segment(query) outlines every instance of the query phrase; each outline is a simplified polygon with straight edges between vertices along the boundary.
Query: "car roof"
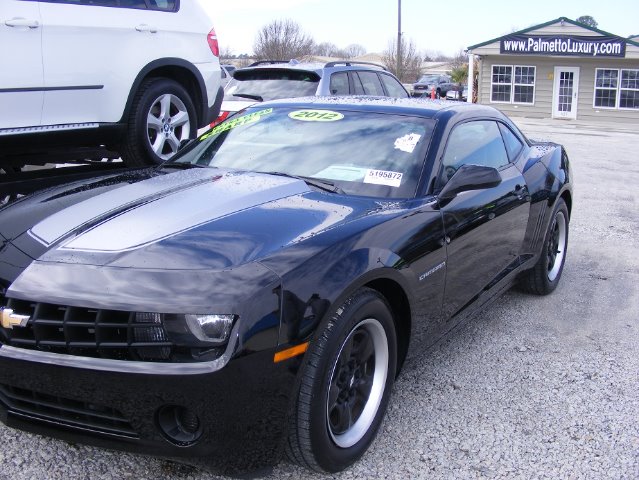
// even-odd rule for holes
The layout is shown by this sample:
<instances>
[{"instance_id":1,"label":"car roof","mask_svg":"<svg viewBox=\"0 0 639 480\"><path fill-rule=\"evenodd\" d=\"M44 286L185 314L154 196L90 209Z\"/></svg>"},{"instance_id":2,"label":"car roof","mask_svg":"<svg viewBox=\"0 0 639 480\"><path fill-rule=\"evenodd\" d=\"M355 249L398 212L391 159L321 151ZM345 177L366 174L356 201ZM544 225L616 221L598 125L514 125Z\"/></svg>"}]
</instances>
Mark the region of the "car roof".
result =
<instances>
[{"instance_id":1,"label":"car roof","mask_svg":"<svg viewBox=\"0 0 639 480\"><path fill-rule=\"evenodd\" d=\"M326 63L316 62L299 62L295 60L287 61L275 61L265 60L237 70L248 71L254 69L286 70L289 69L294 70L311 71L316 73L321 77L324 72L328 70L332 71L365 70L387 72L386 68L381 65L368 62L361 62L345 60L339 61L334 61Z\"/></svg>"},{"instance_id":2,"label":"car roof","mask_svg":"<svg viewBox=\"0 0 639 480\"><path fill-rule=\"evenodd\" d=\"M267 108L271 106L298 108L335 108L384 113L411 115L427 118L436 118L445 114L449 117L461 115L479 117L506 118L503 114L493 107L463 102L453 102L441 100L433 100L427 99L360 96L315 96L275 100L262 103L252 106L258 108Z\"/></svg>"}]
</instances>

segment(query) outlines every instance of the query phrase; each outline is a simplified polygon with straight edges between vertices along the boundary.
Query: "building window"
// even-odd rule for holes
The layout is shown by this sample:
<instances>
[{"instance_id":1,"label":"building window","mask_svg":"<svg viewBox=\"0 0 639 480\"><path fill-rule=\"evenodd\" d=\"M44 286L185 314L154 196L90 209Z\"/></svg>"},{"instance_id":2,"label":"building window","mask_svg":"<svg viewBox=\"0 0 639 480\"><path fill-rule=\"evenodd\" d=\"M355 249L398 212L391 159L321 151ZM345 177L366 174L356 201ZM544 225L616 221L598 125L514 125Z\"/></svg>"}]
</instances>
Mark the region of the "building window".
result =
<instances>
[{"instance_id":1,"label":"building window","mask_svg":"<svg viewBox=\"0 0 639 480\"><path fill-rule=\"evenodd\" d=\"M620 99L620 108L639 109L639 70L621 70Z\"/></svg>"},{"instance_id":2,"label":"building window","mask_svg":"<svg viewBox=\"0 0 639 480\"><path fill-rule=\"evenodd\" d=\"M594 100L594 107L607 108L630 109L639 109L639 70L621 69L596 69Z\"/></svg>"},{"instance_id":3,"label":"building window","mask_svg":"<svg viewBox=\"0 0 639 480\"><path fill-rule=\"evenodd\" d=\"M534 98L536 67L532 66L515 66L493 65L492 68L491 93L491 101L498 103L534 104Z\"/></svg>"},{"instance_id":4,"label":"building window","mask_svg":"<svg viewBox=\"0 0 639 480\"><path fill-rule=\"evenodd\" d=\"M491 102L505 102L510 103L511 99L512 69L510 66L502 66L494 65L492 69Z\"/></svg>"},{"instance_id":5,"label":"building window","mask_svg":"<svg viewBox=\"0 0 639 480\"><path fill-rule=\"evenodd\" d=\"M618 70L606 69L596 69L595 100L594 107L616 108L617 99L618 75Z\"/></svg>"}]
</instances>

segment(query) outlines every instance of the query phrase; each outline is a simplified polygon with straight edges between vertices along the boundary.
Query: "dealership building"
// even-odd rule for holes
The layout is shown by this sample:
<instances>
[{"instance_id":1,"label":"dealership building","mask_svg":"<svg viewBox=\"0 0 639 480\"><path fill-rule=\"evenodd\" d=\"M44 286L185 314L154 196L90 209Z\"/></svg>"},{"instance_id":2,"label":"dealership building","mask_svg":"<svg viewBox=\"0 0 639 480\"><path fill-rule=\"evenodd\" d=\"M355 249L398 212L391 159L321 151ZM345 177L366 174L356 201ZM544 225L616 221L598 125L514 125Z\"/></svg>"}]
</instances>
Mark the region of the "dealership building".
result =
<instances>
[{"instance_id":1,"label":"dealership building","mask_svg":"<svg viewBox=\"0 0 639 480\"><path fill-rule=\"evenodd\" d=\"M552 21L468 47L469 61L469 78L473 78L474 69L478 67L477 99L479 103L495 106L509 115L539 118L550 118L611 121L639 123L639 39L620 37L563 17ZM473 82L469 82L469 102L473 97Z\"/></svg>"}]
</instances>

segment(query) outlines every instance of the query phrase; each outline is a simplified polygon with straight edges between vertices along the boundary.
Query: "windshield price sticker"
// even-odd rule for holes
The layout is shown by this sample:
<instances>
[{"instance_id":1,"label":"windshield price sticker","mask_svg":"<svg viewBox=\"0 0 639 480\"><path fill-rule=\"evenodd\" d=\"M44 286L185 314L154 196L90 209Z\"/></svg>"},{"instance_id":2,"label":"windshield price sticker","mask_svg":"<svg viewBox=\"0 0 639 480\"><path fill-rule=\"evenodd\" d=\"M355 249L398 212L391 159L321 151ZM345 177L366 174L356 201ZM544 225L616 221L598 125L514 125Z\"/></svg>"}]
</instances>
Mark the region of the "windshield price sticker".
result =
<instances>
[{"instance_id":1,"label":"windshield price sticker","mask_svg":"<svg viewBox=\"0 0 639 480\"><path fill-rule=\"evenodd\" d=\"M395 187L400 187L403 175L403 173L390 171L368 169L364 178L364 183L382 185L390 186Z\"/></svg>"},{"instance_id":2,"label":"windshield price sticker","mask_svg":"<svg viewBox=\"0 0 639 480\"><path fill-rule=\"evenodd\" d=\"M273 109L269 108L245 115L241 116L241 117L226 121L222 123L200 137L200 141L204 140L212 136L232 129L240 126L259 121L264 116L272 113Z\"/></svg>"},{"instance_id":3,"label":"windshield price sticker","mask_svg":"<svg viewBox=\"0 0 639 480\"><path fill-rule=\"evenodd\" d=\"M289 118L296 120L314 122L329 122L341 120L344 118L344 115L338 112L325 110L300 110L289 113Z\"/></svg>"},{"instance_id":4,"label":"windshield price sticker","mask_svg":"<svg viewBox=\"0 0 639 480\"><path fill-rule=\"evenodd\" d=\"M397 139L394 144L394 148L407 153L413 153L414 149L421 138L420 134L413 133L406 135Z\"/></svg>"}]
</instances>

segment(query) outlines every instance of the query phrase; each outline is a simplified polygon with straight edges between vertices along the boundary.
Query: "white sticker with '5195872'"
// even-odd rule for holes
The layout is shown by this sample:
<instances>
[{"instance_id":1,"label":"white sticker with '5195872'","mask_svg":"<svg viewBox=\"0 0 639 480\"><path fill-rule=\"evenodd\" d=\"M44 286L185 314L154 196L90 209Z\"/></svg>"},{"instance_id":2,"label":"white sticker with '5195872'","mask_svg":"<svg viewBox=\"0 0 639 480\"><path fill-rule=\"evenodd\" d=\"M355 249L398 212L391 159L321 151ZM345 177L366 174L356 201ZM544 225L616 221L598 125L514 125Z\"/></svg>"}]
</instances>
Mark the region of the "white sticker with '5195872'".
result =
<instances>
[{"instance_id":1,"label":"white sticker with '5195872'","mask_svg":"<svg viewBox=\"0 0 639 480\"><path fill-rule=\"evenodd\" d=\"M364 183L382 185L397 187L401 186L401 181L404 173L389 171L380 170L368 169L364 178Z\"/></svg>"}]
</instances>

